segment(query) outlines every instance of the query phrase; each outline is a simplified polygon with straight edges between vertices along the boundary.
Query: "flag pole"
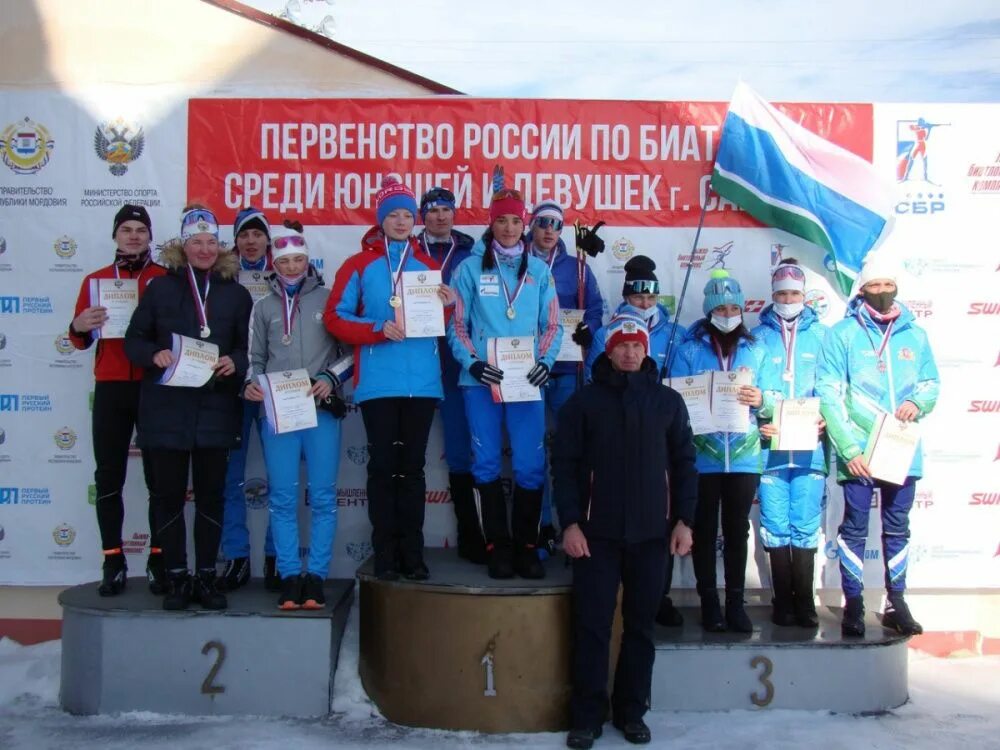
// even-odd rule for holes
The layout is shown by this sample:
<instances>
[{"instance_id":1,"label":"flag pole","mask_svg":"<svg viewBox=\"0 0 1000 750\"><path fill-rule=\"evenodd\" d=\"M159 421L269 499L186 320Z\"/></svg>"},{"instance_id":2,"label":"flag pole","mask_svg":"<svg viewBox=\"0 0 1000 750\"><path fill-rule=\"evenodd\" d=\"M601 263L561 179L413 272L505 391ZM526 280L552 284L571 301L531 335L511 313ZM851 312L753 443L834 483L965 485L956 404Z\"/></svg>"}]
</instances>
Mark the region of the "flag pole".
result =
<instances>
[{"instance_id":1,"label":"flag pole","mask_svg":"<svg viewBox=\"0 0 1000 750\"><path fill-rule=\"evenodd\" d=\"M674 316L674 328L668 345L662 377L669 377L672 361L676 330L688 286L696 252L706 214L708 198L712 191L709 183L702 206L694 239L680 296Z\"/></svg>"}]
</instances>

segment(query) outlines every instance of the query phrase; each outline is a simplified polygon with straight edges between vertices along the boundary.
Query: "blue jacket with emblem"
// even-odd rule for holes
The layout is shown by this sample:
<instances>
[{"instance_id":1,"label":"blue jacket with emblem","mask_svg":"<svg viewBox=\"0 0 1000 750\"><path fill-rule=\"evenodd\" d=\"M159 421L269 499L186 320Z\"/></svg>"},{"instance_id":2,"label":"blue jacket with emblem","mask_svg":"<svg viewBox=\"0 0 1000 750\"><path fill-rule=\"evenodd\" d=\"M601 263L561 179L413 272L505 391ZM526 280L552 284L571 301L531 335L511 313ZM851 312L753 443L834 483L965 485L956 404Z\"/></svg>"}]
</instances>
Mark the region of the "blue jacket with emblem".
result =
<instances>
[{"instance_id":1,"label":"blue jacket with emblem","mask_svg":"<svg viewBox=\"0 0 1000 750\"><path fill-rule=\"evenodd\" d=\"M757 421L757 409L750 408L747 433L716 432L694 436L698 473L761 473L763 468L761 442ZM670 376L677 377L723 370L706 327L708 323L703 319L694 323L687 331L687 338L674 361ZM763 390L771 386L778 377L765 347L758 341L741 337L737 344L730 369L751 371L751 384Z\"/></svg>"},{"instance_id":2,"label":"blue jacket with emblem","mask_svg":"<svg viewBox=\"0 0 1000 750\"><path fill-rule=\"evenodd\" d=\"M777 402L782 399L816 397L816 373L822 347L830 328L821 324L813 309L806 305L797 318L791 367L787 361L787 353L782 334L782 319L774 312L773 305L769 305L760 313L760 324L751 332L766 349L778 379L764 389L764 404L758 412L761 418L773 418ZM824 434L813 451L776 451L769 448L770 441L764 438L763 458L765 471L789 468L808 468L828 474L829 458L829 442Z\"/></svg>"},{"instance_id":3,"label":"blue jacket with emblem","mask_svg":"<svg viewBox=\"0 0 1000 750\"><path fill-rule=\"evenodd\" d=\"M426 232L421 232L418 239L428 255L442 268L442 282L449 285L457 267L469 257L475 241L472 237L456 230L452 230L451 234L452 242L428 242ZM439 343L441 356L442 372L443 381L446 386L451 387L456 385L461 371L461 367L452 353L445 337ZM447 257L451 251L451 258Z\"/></svg>"},{"instance_id":4,"label":"blue jacket with emblem","mask_svg":"<svg viewBox=\"0 0 1000 750\"><path fill-rule=\"evenodd\" d=\"M362 238L360 252L348 258L338 270L324 313L324 325L340 341L354 345L354 403L360 403L371 399L389 397L426 397L440 399L443 395L438 338L407 338L397 342L390 341L383 332L384 322L395 319L395 310L389 302L393 292L389 267L398 268L402 252L408 243L409 250L404 267L404 271L437 270L439 266L423 249L415 237L405 242L391 242L387 260L384 234L379 227L371 227Z\"/></svg>"},{"instance_id":5,"label":"blue jacket with emblem","mask_svg":"<svg viewBox=\"0 0 1000 750\"><path fill-rule=\"evenodd\" d=\"M873 423L881 413L893 413L905 400L914 403L919 409L918 420L933 411L939 394L939 376L926 333L916 323L912 312L899 302L900 314L894 323L884 352L885 372L878 370L876 351L883 338L883 331L871 317L861 298L856 296L849 304L844 319L833 326L821 353L816 389L822 400L822 411L838 460L838 482L852 478L846 469L846 463L864 452ZM922 452L919 444L908 474L918 478L922 476Z\"/></svg>"},{"instance_id":6,"label":"blue jacket with emblem","mask_svg":"<svg viewBox=\"0 0 1000 750\"><path fill-rule=\"evenodd\" d=\"M481 386L468 370L476 359L487 361L487 341L493 337L533 336L535 340L535 358L552 369L560 347L562 332L559 320L559 305L552 275L544 262L529 254L523 287L514 304L515 318L507 318L507 303L502 288L504 283L512 296L518 284L517 274L522 257L508 258L495 254L496 262L493 269L483 270L485 247L480 239L474 246L471 256L457 268L452 278L452 285L458 297L447 333L452 352L462 368L459 386Z\"/></svg>"},{"instance_id":7,"label":"blue jacket with emblem","mask_svg":"<svg viewBox=\"0 0 1000 750\"><path fill-rule=\"evenodd\" d=\"M680 348L687 335L685 329L670 321L670 313L663 305L657 304L658 315L650 332L650 350L648 355L656 364L662 377L666 363L666 358L671 338L674 340L672 358L676 364ZM603 326L595 332L593 344L588 353L585 369L587 382L591 382L592 368L600 354L604 353L606 338L606 330ZM613 314L617 314L629 306L627 302L622 302Z\"/></svg>"},{"instance_id":8,"label":"blue jacket with emblem","mask_svg":"<svg viewBox=\"0 0 1000 750\"><path fill-rule=\"evenodd\" d=\"M552 276L554 278L560 309L580 309L578 294L578 270L579 260L569 254L561 238L554 250L554 257L550 258ZM601 327L604 303L596 279L589 266L586 266L584 284L584 321L593 334ZM553 370L555 375L575 374L577 370L577 362L557 362ZM572 331L566 331L565 335L572 335ZM590 352L595 351L592 345Z\"/></svg>"}]
</instances>

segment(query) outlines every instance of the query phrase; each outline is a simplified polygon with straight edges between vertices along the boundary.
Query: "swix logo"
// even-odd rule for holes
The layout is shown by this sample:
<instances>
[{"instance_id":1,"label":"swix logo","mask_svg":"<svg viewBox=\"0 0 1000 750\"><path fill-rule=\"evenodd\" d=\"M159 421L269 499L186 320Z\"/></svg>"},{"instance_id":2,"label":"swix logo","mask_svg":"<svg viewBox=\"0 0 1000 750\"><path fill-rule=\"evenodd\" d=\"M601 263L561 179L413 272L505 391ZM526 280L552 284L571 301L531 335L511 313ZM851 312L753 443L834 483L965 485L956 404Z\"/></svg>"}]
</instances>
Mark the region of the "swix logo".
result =
<instances>
[{"instance_id":1,"label":"swix logo","mask_svg":"<svg viewBox=\"0 0 1000 750\"><path fill-rule=\"evenodd\" d=\"M765 305L765 300L757 299L747 299L743 310L748 313L759 313Z\"/></svg>"},{"instance_id":2,"label":"swix logo","mask_svg":"<svg viewBox=\"0 0 1000 750\"><path fill-rule=\"evenodd\" d=\"M433 491L426 491L425 502L428 504L443 504L451 502L450 492L447 490L437 490Z\"/></svg>"},{"instance_id":3,"label":"swix logo","mask_svg":"<svg viewBox=\"0 0 1000 750\"><path fill-rule=\"evenodd\" d=\"M968 504L975 506L1000 506L1000 492L975 492L971 494L971 498Z\"/></svg>"},{"instance_id":4,"label":"swix logo","mask_svg":"<svg viewBox=\"0 0 1000 750\"><path fill-rule=\"evenodd\" d=\"M993 413L1000 412L1000 400L972 400L967 411L970 412Z\"/></svg>"},{"instance_id":5,"label":"swix logo","mask_svg":"<svg viewBox=\"0 0 1000 750\"><path fill-rule=\"evenodd\" d=\"M967 314L970 315L1000 315L1000 303L996 302L971 302Z\"/></svg>"}]
</instances>

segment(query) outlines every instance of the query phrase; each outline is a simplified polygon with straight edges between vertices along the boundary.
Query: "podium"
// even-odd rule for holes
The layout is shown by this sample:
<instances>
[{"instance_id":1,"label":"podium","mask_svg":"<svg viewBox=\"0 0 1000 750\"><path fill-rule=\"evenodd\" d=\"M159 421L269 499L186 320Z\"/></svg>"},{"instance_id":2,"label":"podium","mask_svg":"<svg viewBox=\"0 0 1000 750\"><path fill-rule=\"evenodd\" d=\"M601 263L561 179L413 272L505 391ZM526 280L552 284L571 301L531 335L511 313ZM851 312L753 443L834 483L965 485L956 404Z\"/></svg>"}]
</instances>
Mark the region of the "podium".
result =
<instances>
[{"instance_id":1,"label":"podium","mask_svg":"<svg viewBox=\"0 0 1000 750\"><path fill-rule=\"evenodd\" d=\"M353 595L354 582L346 579L325 581L326 609L317 611L282 612L276 608L277 594L265 590L262 579L254 579L244 587L228 595L229 609L220 612L190 608L176 613L162 610L162 598L150 594L145 578L130 578L124 593L114 597L99 597L96 582L69 588L58 596L63 611L60 703L64 710L76 714L103 714L130 711L149 711L198 715L258 715L312 717L329 715L333 677Z\"/></svg>"}]
</instances>

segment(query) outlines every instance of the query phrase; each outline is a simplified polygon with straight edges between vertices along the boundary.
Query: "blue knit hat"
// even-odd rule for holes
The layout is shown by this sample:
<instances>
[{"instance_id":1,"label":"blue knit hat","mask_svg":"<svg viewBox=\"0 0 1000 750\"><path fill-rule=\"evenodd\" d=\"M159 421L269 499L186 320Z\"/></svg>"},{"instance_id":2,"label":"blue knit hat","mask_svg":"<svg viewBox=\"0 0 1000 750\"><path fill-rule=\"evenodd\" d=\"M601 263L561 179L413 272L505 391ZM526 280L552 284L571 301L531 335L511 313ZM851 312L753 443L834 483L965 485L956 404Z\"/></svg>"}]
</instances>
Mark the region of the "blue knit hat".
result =
<instances>
[{"instance_id":1,"label":"blue knit hat","mask_svg":"<svg viewBox=\"0 0 1000 750\"><path fill-rule=\"evenodd\" d=\"M397 209L406 209L416 219L418 212L418 206L413 192L394 175L387 175L382 181L380 190L376 193L376 209L377 223L380 227L391 212Z\"/></svg>"},{"instance_id":2,"label":"blue knit hat","mask_svg":"<svg viewBox=\"0 0 1000 750\"><path fill-rule=\"evenodd\" d=\"M728 271L723 269L711 271L711 277L704 289L703 314L709 316L712 310L721 305L736 304L742 309L745 304L744 294L738 281L730 275Z\"/></svg>"},{"instance_id":3,"label":"blue knit hat","mask_svg":"<svg viewBox=\"0 0 1000 750\"><path fill-rule=\"evenodd\" d=\"M445 188L436 186L427 191L421 198L420 207L420 215L422 220L425 219L427 213L431 208L438 207L450 208L453 212L456 208L456 200L453 193Z\"/></svg>"},{"instance_id":4,"label":"blue knit hat","mask_svg":"<svg viewBox=\"0 0 1000 750\"><path fill-rule=\"evenodd\" d=\"M248 229L257 229L264 232L268 237L269 241L271 236L269 223L263 212L259 209L252 207L247 207L239 212L236 217L233 226L233 235L234 239L238 236L241 231Z\"/></svg>"}]
</instances>

